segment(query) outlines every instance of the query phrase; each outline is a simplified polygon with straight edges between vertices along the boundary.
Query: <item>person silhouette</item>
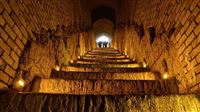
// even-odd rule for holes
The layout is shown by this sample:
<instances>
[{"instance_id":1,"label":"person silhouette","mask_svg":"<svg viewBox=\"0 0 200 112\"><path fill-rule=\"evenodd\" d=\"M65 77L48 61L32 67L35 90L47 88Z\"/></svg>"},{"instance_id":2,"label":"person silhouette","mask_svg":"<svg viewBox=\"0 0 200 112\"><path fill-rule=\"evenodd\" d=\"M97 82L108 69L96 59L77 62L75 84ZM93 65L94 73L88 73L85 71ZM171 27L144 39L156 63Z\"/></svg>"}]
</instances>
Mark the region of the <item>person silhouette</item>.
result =
<instances>
[{"instance_id":1,"label":"person silhouette","mask_svg":"<svg viewBox=\"0 0 200 112\"><path fill-rule=\"evenodd\" d=\"M103 48L106 48L107 42L103 42Z\"/></svg>"},{"instance_id":2,"label":"person silhouette","mask_svg":"<svg viewBox=\"0 0 200 112\"><path fill-rule=\"evenodd\" d=\"M103 43L99 42L98 43L98 47L101 48L101 44Z\"/></svg>"}]
</instances>

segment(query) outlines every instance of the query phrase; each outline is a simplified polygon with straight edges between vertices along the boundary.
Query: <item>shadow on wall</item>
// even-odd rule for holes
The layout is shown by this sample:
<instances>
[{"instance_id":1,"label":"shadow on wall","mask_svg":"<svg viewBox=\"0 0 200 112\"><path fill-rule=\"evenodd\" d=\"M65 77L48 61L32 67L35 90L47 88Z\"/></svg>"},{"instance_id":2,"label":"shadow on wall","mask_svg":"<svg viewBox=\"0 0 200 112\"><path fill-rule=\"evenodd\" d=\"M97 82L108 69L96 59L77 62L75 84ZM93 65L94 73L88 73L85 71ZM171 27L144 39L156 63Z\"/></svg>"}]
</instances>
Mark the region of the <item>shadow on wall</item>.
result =
<instances>
[{"instance_id":1,"label":"shadow on wall","mask_svg":"<svg viewBox=\"0 0 200 112\"><path fill-rule=\"evenodd\" d=\"M29 40L27 43L23 53L21 56L17 74L16 78L17 77L22 77L26 82L26 86L24 90L29 91L31 87L31 82L36 76L42 78L50 78L51 73L52 69L56 66L61 66L68 63L68 60L71 60L71 56L75 58L79 56L80 52L80 46L78 47L80 41L76 41L80 39L80 37L76 33L68 37L65 36L66 30L64 26L58 26L56 30L47 30L43 28L39 33L35 33L36 40ZM69 45L69 43L73 43L73 46ZM70 54L71 55L66 55L66 54Z\"/></svg>"}]
</instances>

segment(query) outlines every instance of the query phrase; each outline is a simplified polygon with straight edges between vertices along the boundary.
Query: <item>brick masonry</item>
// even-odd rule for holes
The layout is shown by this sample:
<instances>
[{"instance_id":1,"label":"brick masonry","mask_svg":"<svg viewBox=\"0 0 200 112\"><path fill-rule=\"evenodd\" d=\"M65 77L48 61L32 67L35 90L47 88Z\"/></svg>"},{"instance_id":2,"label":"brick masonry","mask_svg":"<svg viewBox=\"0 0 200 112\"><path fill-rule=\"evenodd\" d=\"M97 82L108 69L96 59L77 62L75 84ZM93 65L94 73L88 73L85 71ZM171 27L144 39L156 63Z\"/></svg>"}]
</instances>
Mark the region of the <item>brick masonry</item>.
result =
<instances>
[{"instance_id":1,"label":"brick masonry","mask_svg":"<svg viewBox=\"0 0 200 112\"><path fill-rule=\"evenodd\" d=\"M73 9L74 5L75 4L79 4L80 1L62 0L51 0L53 1L45 0L40 1L30 0L0 0L0 88L8 87L16 75L16 71L18 67L19 59L24 49L24 45L26 44L27 40L27 39L31 39L35 40L35 38L33 34L33 32L39 32L41 28L46 28L55 29L57 25L66 25L76 22L78 17L79 19L79 20L83 22L88 20L89 19L86 20L87 15L88 13L87 12L79 13L84 7L77 8L77 10ZM79 17L80 15L84 15L81 19Z\"/></svg>"},{"instance_id":2,"label":"brick masonry","mask_svg":"<svg viewBox=\"0 0 200 112\"><path fill-rule=\"evenodd\" d=\"M175 76L180 81L178 81L180 92L194 92L200 89L200 70L199 72L200 64L200 30L199 26L200 20L200 0L162 0L164 1L156 0L128 0L121 3L122 6L117 9L117 23L128 24L125 28L116 28L116 38L113 38L114 47L126 52L131 57L135 57L137 60L142 61L146 60L151 69L155 71L159 71L162 75L166 70L166 65L163 65L163 60L165 59L167 63L167 70L171 78ZM72 29L76 29L79 23L83 23L90 24L90 14L86 7L87 5L83 1L67 0L51 0L53 1L45 0L40 1L28 0L0 0L0 88L9 86L12 81L16 76L16 72L21 54L28 39L36 40L32 32L39 32L42 27L49 29L55 29L57 25L67 25L72 24ZM84 37L90 35L84 34L77 34L77 40L72 37L66 40L71 42L66 46L74 48L69 50L68 59L73 59L79 54L73 50L73 49L79 47L82 54L87 51L91 44ZM132 23L135 23L139 25L144 24L144 37L139 37L137 32L138 28L133 26L131 27ZM155 29L156 36L152 44L150 42L150 37L148 29L153 26ZM76 46L72 43L77 41L78 39L85 41L84 45ZM89 47L83 47L86 45Z\"/></svg>"},{"instance_id":3,"label":"brick masonry","mask_svg":"<svg viewBox=\"0 0 200 112\"><path fill-rule=\"evenodd\" d=\"M157 0L144 0L135 2L131 2L131 0L128 0L126 4L120 4L123 5L130 9L130 12L121 14L121 20L119 18L119 24L121 22L126 24L126 27L117 29L115 43L114 41L114 46L126 52L131 57L135 57L142 62L145 59L151 68L153 70L161 72L161 76L166 70L166 67L161 65L164 59L167 61L167 70L171 78L174 76L178 79L179 89L180 92L195 92L200 90L200 75L199 71L200 49L200 13L200 0L185 0L181 1L171 0L165 0L161 1ZM144 37L139 37L137 33L137 27L128 24L128 20L139 25L142 24L144 25ZM154 27L156 35L153 43L151 44L149 40L150 37L148 29L150 27ZM121 42L116 40L121 40L122 35L126 37ZM129 6L135 6L135 8L127 7ZM123 21L125 16L127 21ZM172 31L172 33L168 32Z\"/></svg>"}]
</instances>

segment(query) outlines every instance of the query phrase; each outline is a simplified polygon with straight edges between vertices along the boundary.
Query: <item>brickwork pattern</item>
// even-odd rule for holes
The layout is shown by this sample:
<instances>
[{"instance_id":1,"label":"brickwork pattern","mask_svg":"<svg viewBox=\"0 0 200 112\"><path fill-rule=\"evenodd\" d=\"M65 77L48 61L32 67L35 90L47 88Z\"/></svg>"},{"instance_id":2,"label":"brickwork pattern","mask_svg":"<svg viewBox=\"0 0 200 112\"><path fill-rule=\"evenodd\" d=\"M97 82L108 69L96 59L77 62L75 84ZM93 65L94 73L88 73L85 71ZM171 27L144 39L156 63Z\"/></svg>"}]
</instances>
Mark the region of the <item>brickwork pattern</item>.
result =
<instances>
[{"instance_id":1,"label":"brickwork pattern","mask_svg":"<svg viewBox=\"0 0 200 112\"><path fill-rule=\"evenodd\" d=\"M51 29L55 29L57 25L63 25L74 24L76 20L78 20L82 22L86 21L87 14L88 14L86 10L84 13L79 12L85 9L83 5L80 5L80 7L76 9L74 9L74 5L76 4L80 4L81 1L61 0L50 0L52 1L46 0L39 1L37 0L0 0L0 88L8 87L12 82L15 77L17 68L18 68L19 60L20 57L24 48L24 46L29 38L35 39L33 32L39 32L41 28ZM83 16L81 20L80 15L84 15ZM89 23L88 19L87 18L87 23Z\"/></svg>"},{"instance_id":2,"label":"brickwork pattern","mask_svg":"<svg viewBox=\"0 0 200 112\"><path fill-rule=\"evenodd\" d=\"M165 0L161 1L157 0L139 0L134 4L129 6L135 6L135 8L130 8L131 15L126 20L124 23L128 23L128 20L133 21L138 24L144 24L145 34L142 39L138 37L135 27L120 29L119 28L116 34L117 36L115 40L121 40L122 35L125 35L125 39L122 41L116 41L115 47L119 47L123 51L127 52L131 57L135 57L140 60L146 59L151 68L164 74L165 69L162 65L163 58L167 61L168 67L168 71L171 76L175 76L179 81L179 86L180 92L195 92L200 90L200 24L200 0L183 0L179 1L173 0ZM148 27L155 27L156 31L156 37L152 45L151 43L150 45ZM120 20L123 21L123 18Z\"/></svg>"}]
</instances>

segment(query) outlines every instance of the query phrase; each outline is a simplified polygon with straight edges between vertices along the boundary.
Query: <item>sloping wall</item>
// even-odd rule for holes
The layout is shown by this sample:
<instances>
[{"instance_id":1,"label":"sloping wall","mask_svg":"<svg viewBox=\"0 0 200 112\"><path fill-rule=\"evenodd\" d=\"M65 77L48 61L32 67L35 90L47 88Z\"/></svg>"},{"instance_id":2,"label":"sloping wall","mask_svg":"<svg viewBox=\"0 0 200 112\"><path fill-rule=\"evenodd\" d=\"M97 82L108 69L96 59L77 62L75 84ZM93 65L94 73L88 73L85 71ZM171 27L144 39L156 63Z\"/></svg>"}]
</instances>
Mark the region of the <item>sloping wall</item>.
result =
<instances>
[{"instance_id":1,"label":"sloping wall","mask_svg":"<svg viewBox=\"0 0 200 112\"><path fill-rule=\"evenodd\" d=\"M134 57L138 60L142 61L146 61L151 69L155 71L159 71L162 77L167 70L169 77L175 77L180 81L178 81L180 92L197 92L199 89L200 81L199 77L200 77L200 29L200 0L179 0L181 1L173 0L162 0L164 1L156 0L140 0L134 1L130 0L125 3L121 5L121 10L130 9L128 13L126 13L119 15L118 24L116 31L115 48L119 48L121 51L125 51L130 57Z\"/></svg>"},{"instance_id":2,"label":"sloping wall","mask_svg":"<svg viewBox=\"0 0 200 112\"><path fill-rule=\"evenodd\" d=\"M20 58L25 46L28 39L35 40L34 32L40 32L42 28L51 29L55 29L57 25L64 25L68 26L69 32L71 33L76 31L78 27L83 29L90 24L89 13L86 6L82 1L64 0L26 0L0 0L0 89L9 86L13 81L16 75L17 67L18 69L19 58Z\"/></svg>"}]
</instances>

